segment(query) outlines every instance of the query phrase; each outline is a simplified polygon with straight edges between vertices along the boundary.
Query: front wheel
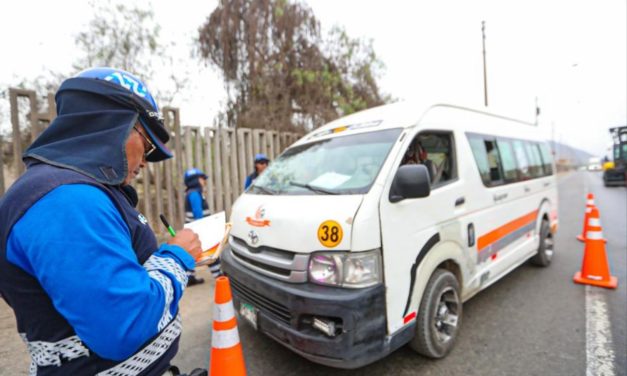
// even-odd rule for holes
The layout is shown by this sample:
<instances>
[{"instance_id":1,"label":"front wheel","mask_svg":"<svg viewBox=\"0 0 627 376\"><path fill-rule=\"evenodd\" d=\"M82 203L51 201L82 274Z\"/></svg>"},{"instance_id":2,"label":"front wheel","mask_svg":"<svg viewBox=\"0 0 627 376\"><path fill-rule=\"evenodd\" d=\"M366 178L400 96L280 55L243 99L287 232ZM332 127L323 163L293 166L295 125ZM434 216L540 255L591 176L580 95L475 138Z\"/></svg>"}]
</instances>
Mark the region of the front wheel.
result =
<instances>
[{"instance_id":1,"label":"front wheel","mask_svg":"<svg viewBox=\"0 0 627 376\"><path fill-rule=\"evenodd\" d=\"M554 252L554 246L553 237L550 231L550 226L548 220L544 219L541 224L540 233L540 241L538 249L536 255L531 258L531 263L534 265L544 267L550 265Z\"/></svg>"},{"instance_id":2,"label":"front wheel","mask_svg":"<svg viewBox=\"0 0 627 376\"><path fill-rule=\"evenodd\" d=\"M417 319L416 335L410 343L410 347L422 355L432 358L442 358L450 352L454 345L461 324L462 312L462 306L459 283L452 272L442 269L437 269L432 275L423 294Z\"/></svg>"}]
</instances>

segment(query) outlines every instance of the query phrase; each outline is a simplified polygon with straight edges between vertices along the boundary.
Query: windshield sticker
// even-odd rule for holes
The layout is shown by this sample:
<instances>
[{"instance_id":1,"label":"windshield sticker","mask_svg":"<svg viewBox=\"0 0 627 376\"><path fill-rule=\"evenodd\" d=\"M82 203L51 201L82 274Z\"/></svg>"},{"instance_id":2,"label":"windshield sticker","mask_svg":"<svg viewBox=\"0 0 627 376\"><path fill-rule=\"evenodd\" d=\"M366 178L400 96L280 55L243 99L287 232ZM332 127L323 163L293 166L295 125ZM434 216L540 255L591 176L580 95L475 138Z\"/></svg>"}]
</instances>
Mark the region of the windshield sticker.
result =
<instances>
[{"instance_id":1,"label":"windshield sticker","mask_svg":"<svg viewBox=\"0 0 627 376\"><path fill-rule=\"evenodd\" d=\"M269 227L271 223L269 219L265 219L265 209L263 206L259 206L256 211L254 217L255 218L247 217L246 218L246 222L250 225L256 227Z\"/></svg>"},{"instance_id":2,"label":"windshield sticker","mask_svg":"<svg viewBox=\"0 0 627 376\"><path fill-rule=\"evenodd\" d=\"M317 235L319 240L322 245L328 248L333 248L340 244L342 240L343 236L343 232L342 228L339 223L333 220L327 220L320 225L318 229Z\"/></svg>"},{"instance_id":3,"label":"windshield sticker","mask_svg":"<svg viewBox=\"0 0 627 376\"><path fill-rule=\"evenodd\" d=\"M352 177L349 175L340 174L335 172L328 172L321 175L309 183L310 185L314 186L328 189L332 189L337 187L341 185L347 181Z\"/></svg>"}]
</instances>

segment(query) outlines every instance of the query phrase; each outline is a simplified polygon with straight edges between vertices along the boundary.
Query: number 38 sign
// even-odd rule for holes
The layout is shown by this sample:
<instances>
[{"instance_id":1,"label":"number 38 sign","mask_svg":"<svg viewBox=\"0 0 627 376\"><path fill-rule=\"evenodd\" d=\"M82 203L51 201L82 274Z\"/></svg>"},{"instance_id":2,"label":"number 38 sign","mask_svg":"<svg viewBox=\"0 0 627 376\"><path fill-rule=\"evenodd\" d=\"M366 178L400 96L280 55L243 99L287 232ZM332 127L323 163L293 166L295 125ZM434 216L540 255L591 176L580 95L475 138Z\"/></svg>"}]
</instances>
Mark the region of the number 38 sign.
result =
<instances>
[{"instance_id":1,"label":"number 38 sign","mask_svg":"<svg viewBox=\"0 0 627 376\"><path fill-rule=\"evenodd\" d=\"M336 247L342 240L343 235L343 231L339 223L335 221L331 220L327 220L320 225L317 233L318 239L323 246L330 248Z\"/></svg>"}]
</instances>

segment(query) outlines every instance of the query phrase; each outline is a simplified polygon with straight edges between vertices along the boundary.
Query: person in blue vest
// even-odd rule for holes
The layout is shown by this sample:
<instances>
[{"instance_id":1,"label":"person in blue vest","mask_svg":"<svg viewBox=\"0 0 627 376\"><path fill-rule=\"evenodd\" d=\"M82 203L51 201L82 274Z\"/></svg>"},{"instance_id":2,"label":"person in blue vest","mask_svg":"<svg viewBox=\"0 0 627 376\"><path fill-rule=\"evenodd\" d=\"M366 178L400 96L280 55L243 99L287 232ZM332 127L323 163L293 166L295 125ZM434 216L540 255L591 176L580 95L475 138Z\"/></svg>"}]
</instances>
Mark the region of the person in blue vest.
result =
<instances>
[{"instance_id":1,"label":"person in blue vest","mask_svg":"<svg viewBox=\"0 0 627 376\"><path fill-rule=\"evenodd\" d=\"M185 213L185 222L188 223L193 221L210 215L209 207L205 197L204 196L204 189L207 183L206 183L208 176L200 170L196 168L191 168L184 172L184 181L186 188Z\"/></svg>"},{"instance_id":2,"label":"person in blue vest","mask_svg":"<svg viewBox=\"0 0 627 376\"><path fill-rule=\"evenodd\" d=\"M254 172L247 176L244 187L245 190L249 188L249 187L257 178L267 167L269 163L268 157L264 153L256 154L254 161Z\"/></svg>"},{"instance_id":3,"label":"person in blue vest","mask_svg":"<svg viewBox=\"0 0 627 376\"><path fill-rule=\"evenodd\" d=\"M187 223L211 215L207 201L204 195L204 190L206 186L208 177L202 170L195 168L190 168L184 174L184 181L186 188L185 211L185 222ZM214 278L216 278L222 275L220 268L220 259L208 266ZM190 272L188 285L204 283L204 279L196 277L195 273Z\"/></svg>"},{"instance_id":4,"label":"person in blue vest","mask_svg":"<svg viewBox=\"0 0 627 376\"><path fill-rule=\"evenodd\" d=\"M177 373L170 363L177 352L181 328L179 303L187 284L187 271L192 270L201 251L200 241L194 232L184 229L160 246L146 218L136 209L137 194L130 184L147 163L161 161L173 156L164 144L170 139L155 101L143 82L128 72L110 68L95 68L84 71L62 83L55 96L58 115L46 130L32 143L23 156L27 169L0 200L0 294L15 313L18 331L31 356L30 375L160 375Z\"/></svg>"}]
</instances>

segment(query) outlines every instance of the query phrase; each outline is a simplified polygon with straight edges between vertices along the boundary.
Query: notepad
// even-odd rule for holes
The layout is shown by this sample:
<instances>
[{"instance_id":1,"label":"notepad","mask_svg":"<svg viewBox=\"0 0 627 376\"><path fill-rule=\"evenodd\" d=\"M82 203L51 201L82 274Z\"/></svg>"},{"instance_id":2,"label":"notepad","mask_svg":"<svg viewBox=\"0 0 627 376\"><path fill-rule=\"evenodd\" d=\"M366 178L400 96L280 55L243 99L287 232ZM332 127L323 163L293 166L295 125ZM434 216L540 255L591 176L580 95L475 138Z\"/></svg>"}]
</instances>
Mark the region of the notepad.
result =
<instances>
[{"instance_id":1,"label":"notepad","mask_svg":"<svg viewBox=\"0 0 627 376\"><path fill-rule=\"evenodd\" d=\"M197 266L201 265L210 264L216 261L219 257L223 246L228 239L228 235L230 231L230 224L226 224L225 212L223 211L213 215L185 224L183 228L187 228L197 233L201 242L201 247L203 251L196 263Z\"/></svg>"}]
</instances>

